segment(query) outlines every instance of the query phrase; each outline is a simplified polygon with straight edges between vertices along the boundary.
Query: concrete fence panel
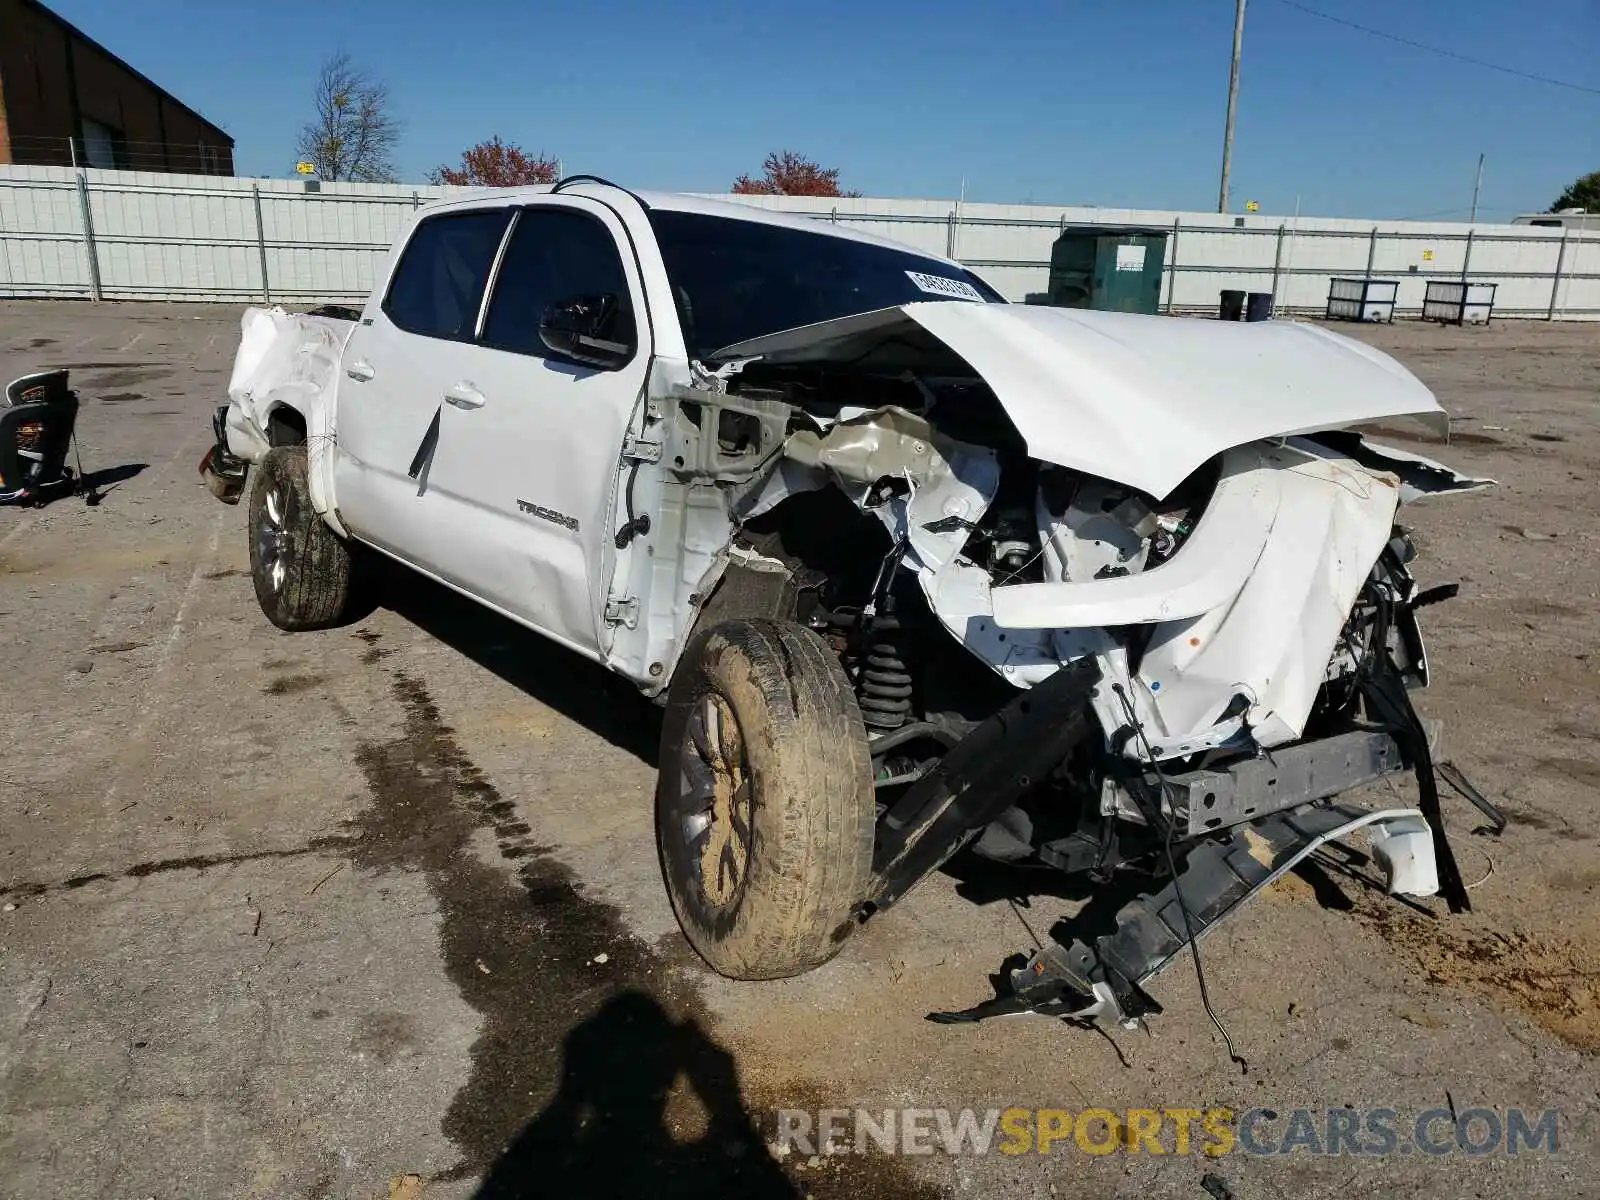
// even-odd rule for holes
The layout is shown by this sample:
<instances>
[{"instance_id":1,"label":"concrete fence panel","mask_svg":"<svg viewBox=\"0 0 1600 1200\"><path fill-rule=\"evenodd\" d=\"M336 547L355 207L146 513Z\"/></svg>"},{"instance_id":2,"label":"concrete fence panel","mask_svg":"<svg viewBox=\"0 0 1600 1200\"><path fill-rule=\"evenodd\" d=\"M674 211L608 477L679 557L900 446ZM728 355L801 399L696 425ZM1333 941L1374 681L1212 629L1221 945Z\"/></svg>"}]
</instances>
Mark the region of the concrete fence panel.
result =
<instances>
[{"instance_id":1,"label":"concrete fence panel","mask_svg":"<svg viewBox=\"0 0 1600 1200\"><path fill-rule=\"evenodd\" d=\"M1169 235L1162 306L1176 312L1214 312L1223 288L1275 293L1279 312L1322 313L1332 277L1396 278L1400 314L1418 314L1428 280L1468 278L1497 284L1495 314L1508 317L1600 320L1600 234L1542 227L1175 212L1171 211L962 203L936 199L728 197L742 203L796 213L873 233L966 263L1013 301L1046 291L1052 243L1065 225L1147 225ZM464 190L429 186L324 183L312 188L302 181L43 167L0 167L0 296L271 302L296 305L362 301L378 277L391 245L427 201Z\"/></svg>"}]
</instances>

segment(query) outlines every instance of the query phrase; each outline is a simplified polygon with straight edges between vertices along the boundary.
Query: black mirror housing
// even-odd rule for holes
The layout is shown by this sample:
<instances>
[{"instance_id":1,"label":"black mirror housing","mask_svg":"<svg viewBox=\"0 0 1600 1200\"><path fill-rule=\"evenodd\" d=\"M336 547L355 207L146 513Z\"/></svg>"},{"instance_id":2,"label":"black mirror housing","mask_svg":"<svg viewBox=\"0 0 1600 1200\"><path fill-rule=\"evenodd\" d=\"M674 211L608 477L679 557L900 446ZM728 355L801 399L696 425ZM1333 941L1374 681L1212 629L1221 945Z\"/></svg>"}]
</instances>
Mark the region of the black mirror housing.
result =
<instances>
[{"instance_id":1,"label":"black mirror housing","mask_svg":"<svg viewBox=\"0 0 1600 1200\"><path fill-rule=\"evenodd\" d=\"M636 347L631 323L623 312L616 295L606 293L570 297L551 304L542 315L539 330L541 340L548 349L566 359L607 370L617 369L632 359Z\"/></svg>"}]
</instances>

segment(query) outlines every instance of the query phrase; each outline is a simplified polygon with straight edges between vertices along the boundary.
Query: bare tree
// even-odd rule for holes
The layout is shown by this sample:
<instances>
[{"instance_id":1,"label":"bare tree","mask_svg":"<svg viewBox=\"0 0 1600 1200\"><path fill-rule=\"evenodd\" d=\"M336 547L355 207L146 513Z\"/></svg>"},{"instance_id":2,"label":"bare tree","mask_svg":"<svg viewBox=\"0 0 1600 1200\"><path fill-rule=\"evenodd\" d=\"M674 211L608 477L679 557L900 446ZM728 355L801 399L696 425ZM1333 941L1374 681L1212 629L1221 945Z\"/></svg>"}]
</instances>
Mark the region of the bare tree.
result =
<instances>
[{"instance_id":1,"label":"bare tree","mask_svg":"<svg viewBox=\"0 0 1600 1200\"><path fill-rule=\"evenodd\" d=\"M321 65L314 95L315 118L302 127L296 145L300 159L314 164L321 179L332 181L391 182L397 180L392 159L402 128L393 114L388 86L354 64L347 52L339 51L326 58Z\"/></svg>"}]
</instances>

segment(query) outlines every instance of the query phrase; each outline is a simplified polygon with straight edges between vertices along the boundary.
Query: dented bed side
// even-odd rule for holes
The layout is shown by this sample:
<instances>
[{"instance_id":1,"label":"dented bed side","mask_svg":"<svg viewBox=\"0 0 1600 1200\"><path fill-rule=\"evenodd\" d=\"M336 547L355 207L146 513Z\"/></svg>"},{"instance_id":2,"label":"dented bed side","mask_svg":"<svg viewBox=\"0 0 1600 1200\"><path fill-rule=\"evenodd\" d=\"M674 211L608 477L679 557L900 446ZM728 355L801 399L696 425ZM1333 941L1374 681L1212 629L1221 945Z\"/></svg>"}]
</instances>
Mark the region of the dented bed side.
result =
<instances>
[{"instance_id":1,"label":"dented bed side","mask_svg":"<svg viewBox=\"0 0 1600 1200\"><path fill-rule=\"evenodd\" d=\"M309 481L313 507L342 535L346 532L339 522L333 492L333 448L335 444L337 392L342 351L355 322L337 318L288 312L281 308L250 307L241 318L241 338L228 385L229 406L225 420L228 451L246 462L257 463L270 447L273 416L281 409L293 410L305 426Z\"/></svg>"}]
</instances>

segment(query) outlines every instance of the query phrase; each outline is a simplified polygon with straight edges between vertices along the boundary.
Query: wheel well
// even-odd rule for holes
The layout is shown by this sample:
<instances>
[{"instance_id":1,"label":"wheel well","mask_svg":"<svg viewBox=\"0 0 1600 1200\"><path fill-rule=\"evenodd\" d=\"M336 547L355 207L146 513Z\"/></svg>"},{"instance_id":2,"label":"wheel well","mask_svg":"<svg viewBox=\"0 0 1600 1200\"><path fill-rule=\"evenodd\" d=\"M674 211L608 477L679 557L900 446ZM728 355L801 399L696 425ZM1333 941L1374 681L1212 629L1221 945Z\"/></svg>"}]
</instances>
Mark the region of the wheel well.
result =
<instances>
[{"instance_id":1,"label":"wheel well","mask_svg":"<svg viewBox=\"0 0 1600 1200\"><path fill-rule=\"evenodd\" d=\"M269 418L266 431L269 443L272 447L301 445L307 441L307 427L303 415L291 408L281 406L273 410Z\"/></svg>"}]
</instances>

